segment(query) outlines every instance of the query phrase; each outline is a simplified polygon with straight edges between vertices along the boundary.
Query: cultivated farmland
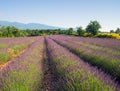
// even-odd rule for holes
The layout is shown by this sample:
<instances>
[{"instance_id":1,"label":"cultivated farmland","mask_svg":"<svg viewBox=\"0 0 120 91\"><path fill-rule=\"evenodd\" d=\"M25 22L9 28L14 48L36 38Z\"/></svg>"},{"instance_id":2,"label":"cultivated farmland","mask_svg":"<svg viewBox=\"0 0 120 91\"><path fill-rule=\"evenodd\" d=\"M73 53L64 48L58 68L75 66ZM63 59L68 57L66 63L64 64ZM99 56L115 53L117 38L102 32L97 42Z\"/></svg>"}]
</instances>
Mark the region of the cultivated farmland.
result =
<instances>
[{"instance_id":1,"label":"cultivated farmland","mask_svg":"<svg viewBox=\"0 0 120 91\"><path fill-rule=\"evenodd\" d=\"M120 40L114 39L110 39L90 38L78 37L59 35L55 35L53 36L30 37L18 38L1 38L0 41L0 91L120 91Z\"/></svg>"}]
</instances>

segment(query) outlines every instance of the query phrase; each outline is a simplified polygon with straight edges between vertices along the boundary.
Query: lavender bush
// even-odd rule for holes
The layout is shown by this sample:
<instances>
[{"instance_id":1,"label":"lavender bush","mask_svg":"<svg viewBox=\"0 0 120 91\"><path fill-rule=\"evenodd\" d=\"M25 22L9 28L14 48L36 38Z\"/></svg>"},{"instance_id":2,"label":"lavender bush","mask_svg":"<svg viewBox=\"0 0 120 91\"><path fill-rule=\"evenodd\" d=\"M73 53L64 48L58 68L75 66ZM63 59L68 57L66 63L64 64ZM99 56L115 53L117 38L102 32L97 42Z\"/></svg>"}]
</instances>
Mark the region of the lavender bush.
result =
<instances>
[{"instance_id":1,"label":"lavender bush","mask_svg":"<svg viewBox=\"0 0 120 91\"><path fill-rule=\"evenodd\" d=\"M72 40L71 42L67 41L71 38L69 37L66 38L63 36L64 37L60 36L51 36L52 39L64 46L68 48L70 49L68 50L70 50L81 57L81 58L95 66L99 67L100 68L106 72L110 74L119 81L120 79L120 65L119 67L120 63L120 58L115 56L115 57L110 55L105 52L103 52L96 50L98 51L88 48L90 47L86 47L78 44L74 44L74 38L72 43ZM116 45L119 45L119 41L118 44ZM81 42L80 40L79 42Z\"/></svg>"},{"instance_id":2,"label":"lavender bush","mask_svg":"<svg viewBox=\"0 0 120 91\"><path fill-rule=\"evenodd\" d=\"M114 82L109 76L102 72L98 70L98 69L91 66L87 63L86 63L78 57L77 56L73 54L69 51L56 43L52 40L47 37L46 40L48 52L51 64L52 64L52 67L54 67L54 74L58 76L59 76L58 83L57 83L54 85L53 86L55 90L52 91L116 91L120 89L118 88L117 88L115 83Z\"/></svg>"},{"instance_id":3,"label":"lavender bush","mask_svg":"<svg viewBox=\"0 0 120 91\"><path fill-rule=\"evenodd\" d=\"M23 54L14 60L12 61L5 67L1 70L0 71L0 91L40 91L42 87L41 88L42 84L41 86L42 78L42 65L43 55L42 57L43 49L43 45L44 41L43 37L39 37L41 38L36 38L37 41L35 42L28 48L26 50Z\"/></svg>"},{"instance_id":4,"label":"lavender bush","mask_svg":"<svg viewBox=\"0 0 120 91\"><path fill-rule=\"evenodd\" d=\"M1 52L0 57L6 60L7 59L11 59L11 61L9 61L7 65L6 65L0 69L0 91L120 91L119 83L116 82L116 79L119 80L120 74L120 69L119 71L120 66L119 47L119 41L117 40L111 39L88 38L84 38L69 36L58 35L54 36L48 36L44 38L45 37L37 37L15 38L6 38L0 39L0 50ZM19 53L24 50L21 54ZM105 40L106 42L108 44L105 44ZM102 42L103 40L103 44L101 44ZM10 49L9 51L8 53L8 49ZM5 63L5 61L2 62Z\"/></svg>"},{"instance_id":5,"label":"lavender bush","mask_svg":"<svg viewBox=\"0 0 120 91\"><path fill-rule=\"evenodd\" d=\"M30 37L32 38L6 38L0 39L0 65L2 65L8 61L9 61L14 58L20 55L24 50L25 49L29 46L35 41L34 38Z\"/></svg>"}]
</instances>

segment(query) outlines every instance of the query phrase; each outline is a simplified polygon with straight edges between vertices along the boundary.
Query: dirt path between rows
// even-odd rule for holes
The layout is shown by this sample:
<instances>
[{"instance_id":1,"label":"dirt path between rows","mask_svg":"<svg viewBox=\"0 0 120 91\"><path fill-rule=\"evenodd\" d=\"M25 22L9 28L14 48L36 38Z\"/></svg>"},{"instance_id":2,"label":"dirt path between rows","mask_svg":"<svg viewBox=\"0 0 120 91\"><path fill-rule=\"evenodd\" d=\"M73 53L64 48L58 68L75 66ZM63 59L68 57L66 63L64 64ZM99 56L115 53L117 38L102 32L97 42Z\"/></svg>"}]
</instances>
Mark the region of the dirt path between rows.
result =
<instances>
[{"instance_id":1,"label":"dirt path between rows","mask_svg":"<svg viewBox=\"0 0 120 91\"><path fill-rule=\"evenodd\" d=\"M58 81L58 77L54 74L54 68L51 63L51 60L49 58L49 53L48 53L46 41L45 42L45 47L44 51L43 55L44 53L43 67L43 84L42 82L43 86L43 91L55 91L56 82Z\"/></svg>"}]
</instances>

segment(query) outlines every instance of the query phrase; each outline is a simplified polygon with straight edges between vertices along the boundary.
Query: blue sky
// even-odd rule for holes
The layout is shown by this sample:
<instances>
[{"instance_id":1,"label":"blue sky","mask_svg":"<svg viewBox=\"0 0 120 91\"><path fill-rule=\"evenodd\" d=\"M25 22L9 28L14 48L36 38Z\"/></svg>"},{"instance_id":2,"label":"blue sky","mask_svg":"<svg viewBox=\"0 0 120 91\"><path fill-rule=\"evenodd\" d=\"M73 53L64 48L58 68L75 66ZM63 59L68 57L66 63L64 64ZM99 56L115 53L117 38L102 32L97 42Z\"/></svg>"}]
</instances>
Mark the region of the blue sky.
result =
<instances>
[{"instance_id":1,"label":"blue sky","mask_svg":"<svg viewBox=\"0 0 120 91\"><path fill-rule=\"evenodd\" d=\"M72 27L83 26L83 28L85 28L91 20L98 20L100 23L102 27L101 31L108 31L112 29L114 29L114 30L118 27L120 27L120 0L0 0L0 20L13 21L15 21L23 23L29 23L31 22L44 24L62 27Z\"/></svg>"}]
</instances>

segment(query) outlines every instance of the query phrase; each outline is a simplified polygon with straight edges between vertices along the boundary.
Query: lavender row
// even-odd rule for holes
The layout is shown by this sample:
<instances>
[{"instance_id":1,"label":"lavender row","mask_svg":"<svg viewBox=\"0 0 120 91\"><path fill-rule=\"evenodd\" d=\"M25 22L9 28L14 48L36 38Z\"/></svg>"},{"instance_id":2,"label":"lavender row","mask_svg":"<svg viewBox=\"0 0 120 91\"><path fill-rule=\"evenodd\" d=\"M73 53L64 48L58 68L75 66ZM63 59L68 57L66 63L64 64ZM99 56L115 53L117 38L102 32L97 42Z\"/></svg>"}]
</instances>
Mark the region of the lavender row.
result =
<instances>
[{"instance_id":1,"label":"lavender row","mask_svg":"<svg viewBox=\"0 0 120 91\"><path fill-rule=\"evenodd\" d=\"M120 65L119 67L120 63L120 59L114 59L114 57L109 56L104 53L105 54L101 54L99 51L95 51L88 49L90 48L85 48L82 46L75 44L72 42L65 41L64 39L59 36L55 37L55 36L50 37L55 40L57 42L66 47L73 52L78 55L83 59L91 64L100 68L106 72L112 75L114 78L115 79L119 81L120 79Z\"/></svg>"},{"instance_id":2,"label":"lavender row","mask_svg":"<svg viewBox=\"0 0 120 91\"><path fill-rule=\"evenodd\" d=\"M77 46L78 48L78 46L82 48L82 49L86 49L92 52L96 53L100 55L103 55L104 57L104 55L110 58L110 59L119 60L120 58L120 52L109 48L104 48L99 46L93 45L89 43L86 42L85 44L83 41L79 40L75 40L76 36L75 38L71 37L73 38L69 37L61 36L54 36L54 38L59 40L60 37L60 40L63 40L70 43L74 44L74 46Z\"/></svg>"},{"instance_id":3,"label":"lavender row","mask_svg":"<svg viewBox=\"0 0 120 91\"><path fill-rule=\"evenodd\" d=\"M89 41L84 42L84 41L81 40L83 39L76 39L76 37L72 37L71 39L66 39L66 41L72 42L76 45L80 45L88 48L93 50L94 51L99 51L99 53L110 56L111 57L118 59L119 58L120 60L120 50L117 49L117 50L110 47L109 46L105 47L99 45L95 45ZM117 44L120 44L120 42L117 42ZM116 47L119 48L119 46ZM113 46L112 44L111 46ZM66 38L67 38L67 37L66 36ZM94 40L94 39L93 38L93 40ZM102 45L102 42L101 43ZM103 43L104 43L104 42L103 41Z\"/></svg>"},{"instance_id":4,"label":"lavender row","mask_svg":"<svg viewBox=\"0 0 120 91\"><path fill-rule=\"evenodd\" d=\"M68 37L63 36L59 37L60 36L54 36L54 37L58 38L57 37L62 39L60 40L65 40L65 41L73 43L75 45L80 46L85 49L96 52L100 53L98 54L101 55L105 55L112 58L116 59L120 59L120 54L119 50L115 50L111 48L108 48L97 45L95 45L89 42L89 39L87 43L87 40L85 43L83 39L82 41L82 38L80 39L76 37L70 37L66 36ZM76 40L76 38L77 38L77 39ZM119 45L119 42L118 43Z\"/></svg>"},{"instance_id":5,"label":"lavender row","mask_svg":"<svg viewBox=\"0 0 120 91\"><path fill-rule=\"evenodd\" d=\"M48 52L49 57L52 69L53 67L54 69L54 75L59 76L56 78L58 78L54 86L54 83L53 86L54 91L59 91L57 90L64 91L115 91L119 90L114 82L109 76L102 72L98 70L98 69L91 66L87 63L86 63L78 57L63 47L59 45L52 40L47 37L46 40Z\"/></svg>"},{"instance_id":6,"label":"lavender row","mask_svg":"<svg viewBox=\"0 0 120 91\"><path fill-rule=\"evenodd\" d=\"M120 47L120 41L116 39L100 38L89 38L81 37L67 36L68 38L73 40L76 41L80 41L84 43L89 43L90 44L99 46L109 48L115 49L118 50L116 49L120 50L119 45Z\"/></svg>"},{"instance_id":7,"label":"lavender row","mask_svg":"<svg viewBox=\"0 0 120 91\"><path fill-rule=\"evenodd\" d=\"M27 37L21 38L23 37L19 38L0 38L0 50L3 49L9 48L15 45L27 44L26 43L36 40L35 39L35 37Z\"/></svg>"},{"instance_id":8,"label":"lavender row","mask_svg":"<svg viewBox=\"0 0 120 91\"><path fill-rule=\"evenodd\" d=\"M42 37L38 38L36 38L37 41L35 42L28 48L26 50L22 55L9 63L5 68L0 71L0 91L37 91L41 89L42 88L42 84L41 86L43 76L42 75L42 62L43 58L42 54L43 52L43 48L44 38Z\"/></svg>"},{"instance_id":9,"label":"lavender row","mask_svg":"<svg viewBox=\"0 0 120 91\"><path fill-rule=\"evenodd\" d=\"M1 45L0 52L0 69L4 64L5 63L18 56L28 47L35 41L33 38L19 38L21 39L16 38L18 39L14 38L16 39L13 38L9 39L1 39L0 44L1 42L0 47ZM4 40L6 41L3 41Z\"/></svg>"},{"instance_id":10,"label":"lavender row","mask_svg":"<svg viewBox=\"0 0 120 91\"><path fill-rule=\"evenodd\" d=\"M1 38L0 41L0 52L7 52L8 50L9 49L14 47L19 46L27 45L35 41L35 38L33 37L29 37L31 38L27 37L25 38Z\"/></svg>"}]
</instances>

